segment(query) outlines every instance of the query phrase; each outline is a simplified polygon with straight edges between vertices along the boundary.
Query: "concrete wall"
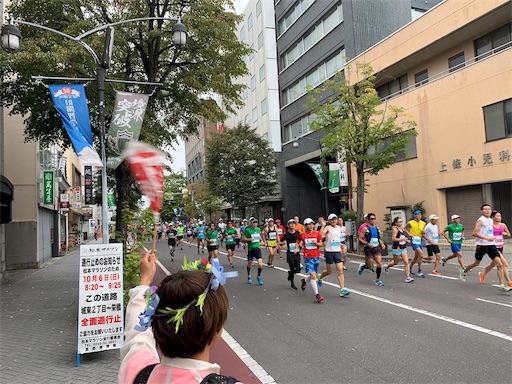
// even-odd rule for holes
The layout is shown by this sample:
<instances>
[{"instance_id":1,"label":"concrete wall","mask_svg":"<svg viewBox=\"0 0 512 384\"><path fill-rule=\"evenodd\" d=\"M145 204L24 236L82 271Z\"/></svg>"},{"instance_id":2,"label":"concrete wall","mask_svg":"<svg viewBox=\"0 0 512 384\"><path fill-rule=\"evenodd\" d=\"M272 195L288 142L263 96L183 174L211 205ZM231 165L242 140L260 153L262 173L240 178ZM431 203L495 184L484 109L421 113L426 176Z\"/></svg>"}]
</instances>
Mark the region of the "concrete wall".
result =
<instances>
[{"instance_id":1,"label":"concrete wall","mask_svg":"<svg viewBox=\"0 0 512 384\"><path fill-rule=\"evenodd\" d=\"M38 235L37 230L37 221L19 221L17 222L12 222L4 227L7 240L6 243L6 264L7 270L10 270L24 268L39 268L41 264L35 255L38 253L37 240Z\"/></svg>"}]
</instances>

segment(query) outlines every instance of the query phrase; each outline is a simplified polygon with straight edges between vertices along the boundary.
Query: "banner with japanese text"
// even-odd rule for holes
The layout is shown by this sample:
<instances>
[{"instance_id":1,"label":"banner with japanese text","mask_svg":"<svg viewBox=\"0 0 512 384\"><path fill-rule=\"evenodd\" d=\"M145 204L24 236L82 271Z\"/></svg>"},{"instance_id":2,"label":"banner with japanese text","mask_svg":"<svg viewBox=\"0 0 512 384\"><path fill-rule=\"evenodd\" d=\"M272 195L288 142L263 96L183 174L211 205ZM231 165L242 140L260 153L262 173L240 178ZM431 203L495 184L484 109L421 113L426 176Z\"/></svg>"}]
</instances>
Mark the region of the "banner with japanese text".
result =
<instances>
[{"instance_id":1,"label":"banner with japanese text","mask_svg":"<svg viewBox=\"0 0 512 384\"><path fill-rule=\"evenodd\" d=\"M53 205L54 203L54 172L51 170L47 170L43 171L43 204L46 205Z\"/></svg>"},{"instance_id":2,"label":"banner with japanese text","mask_svg":"<svg viewBox=\"0 0 512 384\"><path fill-rule=\"evenodd\" d=\"M320 187L321 190L325 189L324 182L325 180L324 173L320 164L316 163L307 163L314 173L315 175L316 176L321 188Z\"/></svg>"},{"instance_id":3,"label":"banner with japanese text","mask_svg":"<svg viewBox=\"0 0 512 384\"><path fill-rule=\"evenodd\" d=\"M83 84L74 84L70 85L49 85L49 87L55 107L59 113L64 126L69 136L75 151L83 165L89 165L101 167L102 163L101 159L93 146L92 134L89 113L85 91Z\"/></svg>"},{"instance_id":4,"label":"banner with japanese text","mask_svg":"<svg viewBox=\"0 0 512 384\"><path fill-rule=\"evenodd\" d=\"M329 192L333 193L337 193L339 192L340 182L340 164L338 163L329 163L329 173L328 184Z\"/></svg>"},{"instance_id":5,"label":"banner with japanese text","mask_svg":"<svg viewBox=\"0 0 512 384\"><path fill-rule=\"evenodd\" d=\"M123 322L123 243L111 243L109 244L92 244L80 246L78 328L78 336L77 353L81 354L121 348L123 342L123 335L124 331Z\"/></svg>"},{"instance_id":6,"label":"banner with japanese text","mask_svg":"<svg viewBox=\"0 0 512 384\"><path fill-rule=\"evenodd\" d=\"M85 192L84 190L85 205L92 205L93 203L93 194L92 173L92 166L84 166L84 186Z\"/></svg>"},{"instance_id":7,"label":"banner with japanese text","mask_svg":"<svg viewBox=\"0 0 512 384\"><path fill-rule=\"evenodd\" d=\"M121 154L126 148L128 142L138 140L145 112L149 98L148 94L139 94L124 92L117 92L116 95L113 115L109 131L106 136L109 150L108 154L107 163L108 167L114 169L123 161Z\"/></svg>"}]
</instances>

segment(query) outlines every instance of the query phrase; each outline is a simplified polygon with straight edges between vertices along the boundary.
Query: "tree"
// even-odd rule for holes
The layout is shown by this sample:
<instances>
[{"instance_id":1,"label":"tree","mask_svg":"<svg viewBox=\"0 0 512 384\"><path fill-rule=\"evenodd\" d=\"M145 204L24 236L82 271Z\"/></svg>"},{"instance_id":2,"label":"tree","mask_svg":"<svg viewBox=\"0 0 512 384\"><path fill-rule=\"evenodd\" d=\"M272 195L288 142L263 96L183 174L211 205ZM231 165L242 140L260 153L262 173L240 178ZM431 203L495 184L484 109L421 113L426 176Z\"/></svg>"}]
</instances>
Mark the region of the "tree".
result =
<instances>
[{"instance_id":1,"label":"tree","mask_svg":"<svg viewBox=\"0 0 512 384\"><path fill-rule=\"evenodd\" d=\"M418 134L415 129L416 123L407 116L400 116L405 109L382 104L375 87L375 78L372 66L362 63L355 63L355 82L351 85L346 78L351 78L348 73L340 72L331 80L326 81L321 87L314 89L309 89L309 100L307 107L312 109L312 114L317 114L311 127L315 130L325 132L321 140L323 146L322 157L324 161L328 157L334 157L338 156L356 169L357 179L356 193L357 197L357 212L358 220L362 220L364 212L364 198L367 186L365 174L377 175L382 169L389 168L394 164L397 154L402 154L406 152L406 148L412 137ZM350 67L346 66L344 71L350 71Z\"/></svg>"},{"instance_id":2,"label":"tree","mask_svg":"<svg viewBox=\"0 0 512 384\"><path fill-rule=\"evenodd\" d=\"M161 213L161 220L169 222L176 216L175 209L182 208L184 203L182 193L183 188L185 188L186 184L186 177L181 174L177 173L172 173L165 176L164 183L164 190Z\"/></svg>"},{"instance_id":3,"label":"tree","mask_svg":"<svg viewBox=\"0 0 512 384\"><path fill-rule=\"evenodd\" d=\"M219 210L222 205L222 201L219 197L214 195L209 189L208 186L199 182L195 182L187 186L188 193L184 197L184 214L189 217L194 218L204 218L206 214L209 215L209 220L212 221L211 215Z\"/></svg>"},{"instance_id":4,"label":"tree","mask_svg":"<svg viewBox=\"0 0 512 384\"><path fill-rule=\"evenodd\" d=\"M245 207L258 203L263 197L275 194L277 175L277 163L274 151L270 147L269 143L257 134L255 130L246 125L240 123L234 128L226 128L223 133L214 134L206 141L206 173L208 186L212 193L223 197L224 201L242 208L242 216L245 216Z\"/></svg>"},{"instance_id":5,"label":"tree","mask_svg":"<svg viewBox=\"0 0 512 384\"><path fill-rule=\"evenodd\" d=\"M112 112L115 90L152 93L139 139L160 148L170 145L178 138L196 133L201 116L211 121L223 121L226 115L211 98L204 96L215 93L220 96L228 112L233 112L242 105L241 92L244 86L233 80L249 73L243 58L253 51L237 38L237 24L242 18L234 14L232 0L158 1L113 0L107 3L102 0L48 0L42 3L29 0L13 0L8 8L9 15L49 27L73 36L77 36L100 25L128 19L155 16L180 16L189 31L189 40L185 49L172 49L170 33L173 22L159 20L145 21L116 26L112 63L106 78L121 80L132 80L164 83L159 87L107 83L105 91L107 126ZM0 54L0 77L5 80L0 89L0 104L11 109L11 113L25 116L25 140L39 140L44 145L59 143L69 147L70 142L46 89L30 80L31 75L78 77L94 77L95 65L91 56L82 46L59 35L36 28L20 25L23 36L23 51L14 55ZM115 172L118 206L117 229L125 233L126 227L123 213L129 202L134 181L123 163ZM99 133L96 84L90 83L87 88L91 120L96 141ZM101 58L104 42L104 33L97 33L87 37L87 42Z\"/></svg>"}]
</instances>

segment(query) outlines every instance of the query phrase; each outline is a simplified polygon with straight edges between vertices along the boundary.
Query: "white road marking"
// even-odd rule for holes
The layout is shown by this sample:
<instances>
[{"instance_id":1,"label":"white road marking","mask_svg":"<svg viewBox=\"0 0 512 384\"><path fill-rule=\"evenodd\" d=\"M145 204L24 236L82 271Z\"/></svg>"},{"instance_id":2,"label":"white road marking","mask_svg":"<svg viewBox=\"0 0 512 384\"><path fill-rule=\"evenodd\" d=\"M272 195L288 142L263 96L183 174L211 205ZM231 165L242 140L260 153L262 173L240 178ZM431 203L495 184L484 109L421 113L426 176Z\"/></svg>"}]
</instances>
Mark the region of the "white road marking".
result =
<instances>
[{"instance_id":1,"label":"white road marking","mask_svg":"<svg viewBox=\"0 0 512 384\"><path fill-rule=\"evenodd\" d=\"M500 303L484 299L479 298L475 298L475 300L485 302L494 304L498 305L512 308L512 305L508 304Z\"/></svg>"}]
</instances>

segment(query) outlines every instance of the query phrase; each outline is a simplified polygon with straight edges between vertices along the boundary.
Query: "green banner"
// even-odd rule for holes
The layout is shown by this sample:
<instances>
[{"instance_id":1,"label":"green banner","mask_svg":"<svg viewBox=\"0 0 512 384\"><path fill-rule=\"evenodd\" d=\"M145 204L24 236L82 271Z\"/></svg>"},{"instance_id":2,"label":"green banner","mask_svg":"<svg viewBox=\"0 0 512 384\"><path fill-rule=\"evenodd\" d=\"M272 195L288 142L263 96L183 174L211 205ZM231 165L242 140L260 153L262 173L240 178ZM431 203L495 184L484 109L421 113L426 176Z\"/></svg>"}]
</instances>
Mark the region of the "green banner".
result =
<instances>
[{"instance_id":1,"label":"green banner","mask_svg":"<svg viewBox=\"0 0 512 384\"><path fill-rule=\"evenodd\" d=\"M109 207L116 207L116 203L114 194L112 193L108 193L107 196L107 202Z\"/></svg>"},{"instance_id":2,"label":"green banner","mask_svg":"<svg viewBox=\"0 0 512 384\"><path fill-rule=\"evenodd\" d=\"M51 170L44 170L43 173L43 204L46 205L53 205L54 203L54 172Z\"/></svg>"},{"instance_id":3,"label":"green banner","mask_svg":"<svg viewBox=\"0 0 512 384\"><path fill-rule=\"evenodd\" d=\"M106 136L109 151L107 161L107 167L114 169L123 161L122 153L126 148L128 142L138 140L143 120L149 97L147 94L138 94L123 92L117 92L116 94L114 110L109 131Z\"/></svg>"},{"instance_id":4,"label":"green banner","mask_svg":"<svg viewBox=\"0 0 512 384\"><path fill-rule=\"evenodd\" d=\"M330 192L333 193L338 193L340 188L340 164L338 163L329 163L329 172L328 187Z\"/></svg>"},{"instance_id":5,"label":"green banner","mask_svg":"<svg viewBox=\"0 0 512 384\"><path fill-rule=\"evenodd\" d=\"M321 187L320 189L322 190L325 189L325 184L324 186L325 178L324 173L320 164L314 163L307 163L310 167L314 173Z\"/></svg>"}]
</instances>

